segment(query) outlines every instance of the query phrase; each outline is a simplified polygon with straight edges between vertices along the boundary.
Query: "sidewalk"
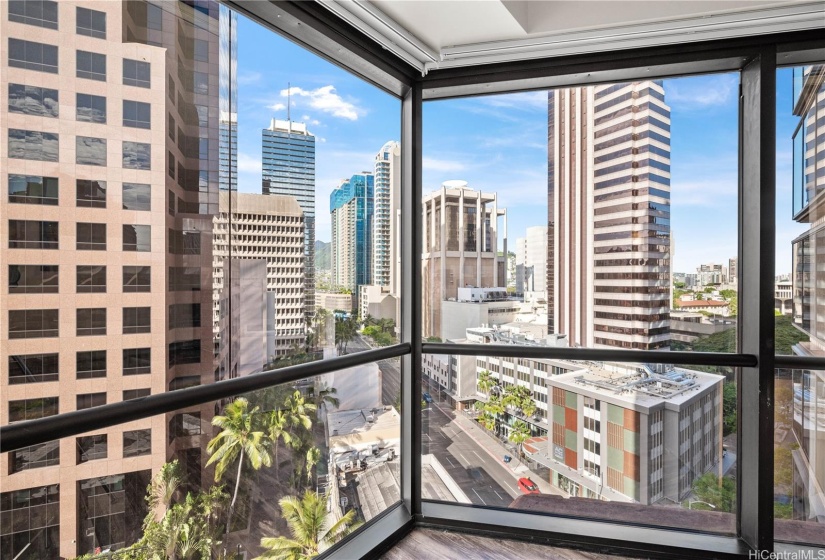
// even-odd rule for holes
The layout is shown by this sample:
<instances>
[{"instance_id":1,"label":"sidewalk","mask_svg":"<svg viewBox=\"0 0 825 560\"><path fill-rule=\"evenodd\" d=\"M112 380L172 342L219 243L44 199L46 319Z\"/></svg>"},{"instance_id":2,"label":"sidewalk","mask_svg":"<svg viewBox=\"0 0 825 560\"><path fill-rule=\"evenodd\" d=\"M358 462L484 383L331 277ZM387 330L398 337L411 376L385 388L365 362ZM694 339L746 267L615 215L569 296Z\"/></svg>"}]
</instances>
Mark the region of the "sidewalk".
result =
<instances>
[{"instance_id":1,"label":"sidewalk","mask_svg":"<svg viewBox=\"0 0 825 560\"><path fill-rule=\"evenodd\" d=\"M517 457L513 457L513 461L508 464L503 462L503 455L512 453L507 449L496 439L481 428L475 422L464 415L451 410L445 410L436 403L431 404L453 420L463 432L472 439L495 460L507 469L512 475L517 484L518 478L529 477L537 485L542 493L568 497L567 494L554 487L548 482L532 471Z\"/></svg>"}]
</instances>

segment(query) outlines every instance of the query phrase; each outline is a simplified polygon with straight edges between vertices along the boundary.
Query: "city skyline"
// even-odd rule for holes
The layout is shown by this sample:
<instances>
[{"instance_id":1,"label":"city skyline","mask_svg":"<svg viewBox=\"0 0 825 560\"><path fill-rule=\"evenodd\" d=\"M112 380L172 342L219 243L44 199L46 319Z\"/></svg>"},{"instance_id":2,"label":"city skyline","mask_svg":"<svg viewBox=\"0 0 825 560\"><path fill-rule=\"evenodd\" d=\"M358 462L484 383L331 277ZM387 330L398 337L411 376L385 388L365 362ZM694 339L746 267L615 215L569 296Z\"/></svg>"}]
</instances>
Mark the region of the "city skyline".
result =
<instances>
[{"instance_id":1,"label":"city skyline","mask_svg":"<svg viewBox=\"0 0 825 560\"><path fill-rule=\"evenodd\" d=\"M304 122L316 137L316 200L327 200L330 192L354 172L371 169L374 155L387 140L400 140L400 107L395 99L283 39L270 35L241 15L239 19L239 93L238 184L241 192L260 192L260 164L259 131L273 118L286 119L287 83L291 83L292 120ZM524 237L527 226L546 225L547 91L426 102L424 114L423 196L437 189L446 180L466 180L472 189L498 192L503 205L511 212L510 238ZM701 263L724 262L737 254L736 217L738 82L734 73L662 80L672 112L672 230L676 244L673 272L693 272ZM791 94L789 69L781 69L777 77L777 219L776 274L791 273L791 241L805 229L791 221L791 136L795 122L787 117ZM331 240L329 214L317 210L316 239L327 242ZM275 42L284 55L276 68L271 68L265 50L252 46Z\"/></svg>"}]
</instances>

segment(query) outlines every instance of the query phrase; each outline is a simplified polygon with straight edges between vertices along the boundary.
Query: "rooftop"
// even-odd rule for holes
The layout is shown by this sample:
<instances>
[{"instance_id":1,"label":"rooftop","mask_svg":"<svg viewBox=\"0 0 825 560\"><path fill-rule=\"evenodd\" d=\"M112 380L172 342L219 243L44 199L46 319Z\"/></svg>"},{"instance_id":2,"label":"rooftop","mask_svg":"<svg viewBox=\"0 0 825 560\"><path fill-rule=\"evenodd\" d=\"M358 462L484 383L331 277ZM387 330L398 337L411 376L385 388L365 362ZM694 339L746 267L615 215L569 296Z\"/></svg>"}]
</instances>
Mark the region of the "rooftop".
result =
<instances>
[{"instance_id":1,"label":"rooftop","mask_svg":"<svg viewBox=\"0 0 825 560\"><path fill-rule=\"evenodd\" d=\"M339 453L350 450L367 448L372 445L378 445L383 448L387 442L400 439L400 414L391 406L385 406L381 408L359 409L332 412L328 414L327 423L330 451Z\"/></svg>"}]
</instances>

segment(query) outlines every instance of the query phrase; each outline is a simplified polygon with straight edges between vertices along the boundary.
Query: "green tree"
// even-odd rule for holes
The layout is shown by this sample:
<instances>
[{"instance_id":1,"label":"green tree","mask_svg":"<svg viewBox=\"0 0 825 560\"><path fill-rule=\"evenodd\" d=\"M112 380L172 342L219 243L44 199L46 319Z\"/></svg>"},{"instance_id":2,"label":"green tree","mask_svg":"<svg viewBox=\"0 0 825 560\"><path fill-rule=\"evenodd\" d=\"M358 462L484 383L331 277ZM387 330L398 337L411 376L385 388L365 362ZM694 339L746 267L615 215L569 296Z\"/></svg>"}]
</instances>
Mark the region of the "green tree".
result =
<instances>
[{"instance_id":1,"label":"green tree","mask_svg":"<svg viewBox=\"0 0 825 560\"><path fill-rule=\"evenodd\" d=\"M711 472L701 476L693 482L693 490L698 499L714 505L718 511L729 512L733 512L736 504L736 484L734 480L728 477L724 477L720 480L718 476Z\"/></svg>"},{"instance_id":2,"label":"green tree","mask_svg":"<svg viewBox=\"0 0 825 560\"><path fill-rule=\"evenodd\" d=\"M179 489L183 484L185 475L179 461L174 460L170 462L165 463L153 477L147 490L147 501L150 511L156 520L162 519L166 512L171 506L175 500Z\"/></svg>"},{"instance_id":3,"label":"green tree","mask_svg":"<svg viewBox=\"0 0 825 560\"><path fill-rule=\"evenodd\" d=\"M477 385L479 390L488 396L490 391L495 384L495 379L491 375L491 373L487 370L483 370L478 374L478 378Z\"/></svg>"},{"instance_id":4,"label":"green tree","mask_svg":"<svg viewBox=\"0 0 825 560\"><path fill-rule=\"evenodd\" d=\"M517 446L520 457L523 455L523 445L526 440L531 437L531 433L527 424L521 420L516 420L511 427L508 436L509 441Z\"/></svg>"},{"instance_id":5,"label":"green tree","mask_svg":"<svg viewBox=\"0 0 825 560\"><path fill-rule=\"evenodd\" d=\"M515 408L519 414L529 417L535 413L536 408L531 392L527 387L519 385L509 385L505 390L502 401L505 406L509 406Z\"/></svg>"},{"instance_id":6,"label":"green tree","mask_svg":"<svg viewBox=\"0 0 825 560\"><path fill-rule=\"evenodd\" d=\"M267 415L267 435L273 450L273 461L275 469L275 479L278 480L280 463L278 459L278 454L281 440L286 445L291 445L293 437L289 430L290 424L287 414L284 410L272 410Z\"/></svg>"},{"instance_id":7,"label":"green tree","mask_svg":"<svg viewBox=\"0 0 825 560\"><path fill-rule=\"evenodd\" d=\"M307 451L306 456L306 464L307 485L311 487L313 480L312 473L314 468L319 462L321 458L321 453L319 448L313 446Z\"/></svg>"},{"instance_id":8,"label":"green tree","mask_svg":"<svg viewBox=\"0 0 825 560\"><path fill-rule=\"evenodd\" d=\"M723 387L723 435L728 435L737 431L737 391L735 382L725 381Z\"/></svg>"},{"instance_id":9,"label":"green tree","mask_svg":"<svg viewBox=\"0 0 825 560\"><path fill-rule=\"evenodd\" d=\"M225 408L223 415L213 417L212 424L222 430L207 444L207 450L211 455L206 465L215 464L215 482L219 481L237 457L237 472L234 490L227 518L226 534L227 540L230 531L232 517L239 490L244 459L256 470L263 466L271 466L271 457L268 451L268 441L261 429L263 421L258 406L250 410L248 400L244 398L237 398Z\"/></svg>"},{"instance_id":10,"label":"green tree","mask_svg":"<svg viewBox=\"0 0 825 560\"><path fill-rule=\"evenodd\" d=\"M308 560L342 539L359 527L361 523L355 521L355 510L349 511L335 523L331 523L326 507L327 497L307 489L302 498L290 496L283 498L279 501L283 517L288 525L292 538L283 537L261 538L261 545L266 551L257 558L271 560Z\"/></svg>"},{"instance_id":11,"label":"green tree","mask_svg":"<svg viewBox=\"0 0 825 560\"><path fill-rule=\"evenodd\" d=\"M337 393L337 389L333 387L330 387L324 384L317 390L313 389L314 405L315 403L316 410L320 410L322 406L329 407L337 409L340 404L340 400L335 396Z\"/></svg>"},{"instance_id":12,"label":"green tree","mask_svg":"<svg viewBox=\"0 0 825 560\"><path fill-rule=\"evenodd\" d=\"M348 342L354 339L357 334L357 324L355 319L351 317L335 318L335 343L338 349L339 354L343 354L346 353Z\"/></svg>"}]
</instances>

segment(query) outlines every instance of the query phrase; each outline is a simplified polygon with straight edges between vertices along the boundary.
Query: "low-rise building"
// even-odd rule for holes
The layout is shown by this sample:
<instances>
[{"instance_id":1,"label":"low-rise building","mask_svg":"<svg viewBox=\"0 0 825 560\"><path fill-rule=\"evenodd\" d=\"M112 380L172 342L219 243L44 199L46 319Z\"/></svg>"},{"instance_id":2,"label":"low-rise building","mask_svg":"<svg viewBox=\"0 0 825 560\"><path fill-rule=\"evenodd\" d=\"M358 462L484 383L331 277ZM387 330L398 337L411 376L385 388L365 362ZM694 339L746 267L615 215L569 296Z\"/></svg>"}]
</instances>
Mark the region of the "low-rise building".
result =
<instances>
[{"instance_id":1,"label":"low-rise building","mask_svg":"<svg viewBox=\"0 0 825 560\"><path fill-rule=\"evenodd\" d=\"M729 302L725 301L703 300L681 300L676 302L676 309L684 311L697 312L704 311L715 315L719 315L726 317L730 315L730 309Z\"/></svg>"},{"instance_id":2,"label":"low-rise building","mask_svg":"<svg viewBox=\"0 0 825 560\"><path fill-rule=\"evenodd\" d=\"M688 311L671 311L670 316L670 326L671 340L679 342L692 343L701 338L727 330L736 328L737 322L736 317L726 317L722 318L712 317L708 317L700 313Z\"/></svg>"},{"instance_id":3,"label":"low-rise building","mask_svg":"<svg viewBox=\"0 0 825 560\"><path fill-rule=\"evenodd\" d=\"M505 288L501 287L489 288L465 287L457 289L457 299L442 302L441 327L442 338L447 339L463 338L467 329L473 327L481 325L489 326L506 324L514 321L521 310L520 301L510 298Z\"/></svg>"},{"instance_id":4,"label":"low-rise building","mask_svg":"<svg viewBox=\"0 0 825 560\"><path fill-rule=\"evenodd\" d=\"M393 295L388 286L372 285L362 285L360 288L358 304L359 306L359 316L363 319L370 316L376 319L391 319L397 323L398 298Z\"/></svg>"},{"instance_id":5,"label":"low-rise building","mask_svg":"<svg viewBox=\"0 0 825 560\"><path fill-rule=\"evenodd\" d=\"M354 308L354 299L352 294L348 293L340 293L316 292L315 297L316 310L322 308L331 311L343 311L351 313Z\"/></svg>"}]
</instances>

